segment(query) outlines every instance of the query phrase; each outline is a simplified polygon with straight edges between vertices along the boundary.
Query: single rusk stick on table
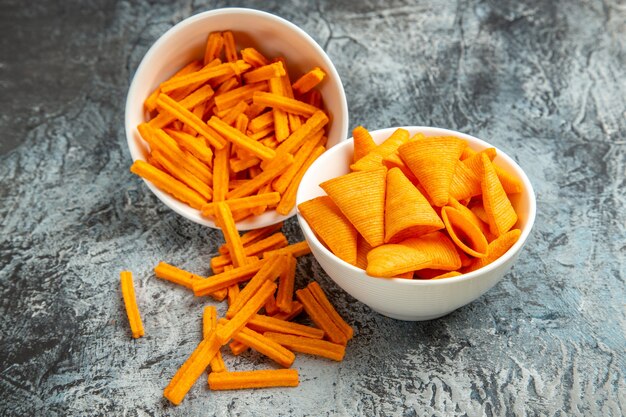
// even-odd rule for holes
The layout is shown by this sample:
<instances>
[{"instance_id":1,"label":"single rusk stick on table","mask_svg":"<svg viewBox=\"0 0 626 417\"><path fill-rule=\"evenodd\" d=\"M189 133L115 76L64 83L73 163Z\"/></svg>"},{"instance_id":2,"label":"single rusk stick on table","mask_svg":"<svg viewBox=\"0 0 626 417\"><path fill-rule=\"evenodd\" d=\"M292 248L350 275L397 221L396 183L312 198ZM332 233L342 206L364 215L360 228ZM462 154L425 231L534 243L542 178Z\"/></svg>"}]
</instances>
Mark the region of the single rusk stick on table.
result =
<instances>
[{"instance_id":1,"label":"single rusk stick on table","mask_svg":"<svg viewBox=\"0 0 626 417\"><path fill-rule=\"evenodd\" d=\"M249 280L253 276L262 268L267 261L264 260L252 263L227 271L221 273L200 281L194 281L192 285L195 296L203 296L208 295L218 290L225 289L232 285Z\"/></svg>"},{"instance_id":2,"label":"single rusk stick on table","mask_svg":"<svg viewBox=\"0 0 626 417\"><path fill-rule=\"evenodd\" d=\"M241 238L244 247L263 239L271 235L282 228L283 222L279 222L279 223L261 228L252 230L243 234ZM225 244L220 246L218 250L220 254L228 254L228 250Z\"/></svg>"},{"instance_id":3,"label":"single rusk stick on table","mask_svg":"<svg viewBox=\"0 0 626 417\"><path fill-rule=\"evenodd\" d=\"M274 282L265 280L256 293L244 304L225 326L218 326L216 332L218 340L221 344L225 344L231 339L233 335L246 325L250 318L256 314L263 306L267 300L276 290L277 286ZM238 300L242 298L243 290L237 299L236 304Z\"/></svg>"},{"instance_id":4,"label":"single rusk stick on table","mask_svg":"<svg viewBox=\"0 0 626 417\"><path fill-rule=\"evenodd\" d=\"M157 277L177 284L185 287L191 289L193 288L193 282L205 281L205 277L199 276L190 272L177 268L164 262L160 262L154 270ZM206 294L218 301L222 301L227 295L227 289L219 289L209 294Z\"/></svg>"},{"instance_id":5,"label":"single rusk stick on table","mask_svg":"<svg viewBox=\"0 0 626 417\"><path fill-rule=\"evenodd\" d=\"M276 299L276 303L279 310L283 312L290 312L292 308L292 302L294 293L294 289L296 269L296 258L292 256L287 256L287 263L279 278L279 284Z\"/></svg>"},{"instance_id":6,"label":"single rusk stick on table","mask_svg":"<svg viewBox=\"0 0 626 417\"><path fill-rule=\"evenodd\" d=\"M141 160L136 160L130 168L131 172L149 181L157 187L166 192L172 195L179 200L188 204L193 208L200 210L207 202L201 195L170 175L158 169L146 162Z\"/></svg>"},{"instance_id":7,"label":"single rusk stick on table","mask_svg":"<svg viewBox=\"0 0 626 417\"><path fill-rule=\"evenodd\" d=\"M174 404L178 406L191 387L200 376L207 368L212 358L216 355L222 345L218 340L215 332L211 332L209 336L203 339L185 362L176 373L164 391L164 396ZM216 375L219 373L211 373L211 375Z\"/></svg>"},{"instance_id":8,"label":"single rusk stick on table","mask_svg":"<svg viewBox=\"0 0 626 417\"><path fill-rule=\"evenodd\" d=\"M274 282L284 267L284 257L276 256L267 260L261 268L241 291L234 304L230 306L226 314L226 318L233 318L255 295L266 281L269 282ZM264 301L267 301L267 297Z\"/></svg>"},{"instance_id":9,"label":"single rusk stick on table","mask_svg":"<svg viewBox=\"0 0 626 417\"><path fill-rule=\"evenodd\" d=\"M259 314L255 314L250 320L247 325L249 328L262 333L267 332L271 332L289 334L317 339L322 339L325 333L324 330L304 325L283 320L277 318Z\"/></svg>"},{"instance_id":10,"label":"single rusk stick on table","mask_svg":"<svg viewBox=\"0 0 626 417\"><path fill-rule=\"evenodd\" d=\"M307 338L307 337L288 335L279 333L265 332L264 336L284 346L293 351L320 356L337 361L342 361L345 354L345 346L323 340Z\"/></svg>"},{"instance_id":11,"label":"single rusk stick on table","mask_svg":"<svg viewBox=\"0 0 626 417\"><path fill-rule=\"evenodd\" d=\"M201 119L175 101L165 94L161 94L157 100L157 107L162 110L171 114L177 118L177 119L186 124L202 136L216 149L220 149L225 146L226 142L221 136L217 136L207 129L207 124Z\"/></svg>"},{"instance_id":12,"label":"single rusk stick on table","mask_svg":"<svg viewBox=\"0 0 626 417\"><path fill-rule=\"evenodd\" d=\"M217 312L215 306L206 306L203 311L203 338L208 338L215 330L217 326ZM226 372L226 367L224 362L220 351L218 350L215 356L211 359L210 363L211 371L214 372Z\"/></svg>"},{"instance_id":13,"label":"single rusk stick on table","mask_svg":"<svg viewBox=\"0 0 626 417\"><path fill-rule=\"evenodd\" d=\"M245 265L247 263L245 251L238 232L236 228L232 213L228 205L224 202L218 202L216 206L216 223L221 229L227 245L229 249L229 255L235 268Z\"/></svg>"},{"instance_id":14,"label":"single rusk stick on table","mask_svg":"<svg viewBox=\"0 0 626 417\"><path fill-rule=\"evenodd\" d=\"M322 306L317 301L308 288L297 290L296 295L298 299L302 304L306 312L314 323L325 332L326 338L328 338L331 342L343 345L347 344L347 337L326 312Z\"/></svg>"},{"instance_id":15,"label":"single rusk stick on table","mask_svg":"<svg viewBox=\"0 0 626 417\"><path fill-rule=\"evenodd\" d=\"M144 335L144 330L143 326L137 305L136 300L132 276L131 271L123 271L120 273L121 289L126 311L130 326L133 339L134 338L138 338Z\"/></svg>"},{"instance_id":16,"label":"single rusk stick on table","mask_svg":"<svg viewBox=\"0 0 626 417\"><path fill-rule=\"evenodd\" d=\"M317 282L313 281L307 287L315 299L322 307L326 313L337 326L345 335L349 341L353 336L353 330L351 326L346 323L333 306L328 299L320 286Z\"/></svg>"},{"instance_id":17,"label":"single rusk stick on table","mask_svg":"<svg viewBox=\"0 0 626 417\"><path fill-rule=\"evenodd\" d=\"M248 346L273 360L282 366L289 368L295 359L295 355L290 351L279 344L271 340L266 338L261 334L244 326L242 329L233 335L233 339ZM219 323L225 326L228 322L228 319L220 319Z\"/></svg>"},{"instance_id":18,"label":"single rusk stick on table","mask_svg":"<svg viewBox=\"0 0 626 417\"><path fill-rule=\"evenodd\" d=\"M294 369L279 369L275 370L260 370L233 372L213 373L209 375L208 382L211 390L226 390L254 388L273 387L287 387L298 386L298 371Z\"/></svg>"}]
</instances>

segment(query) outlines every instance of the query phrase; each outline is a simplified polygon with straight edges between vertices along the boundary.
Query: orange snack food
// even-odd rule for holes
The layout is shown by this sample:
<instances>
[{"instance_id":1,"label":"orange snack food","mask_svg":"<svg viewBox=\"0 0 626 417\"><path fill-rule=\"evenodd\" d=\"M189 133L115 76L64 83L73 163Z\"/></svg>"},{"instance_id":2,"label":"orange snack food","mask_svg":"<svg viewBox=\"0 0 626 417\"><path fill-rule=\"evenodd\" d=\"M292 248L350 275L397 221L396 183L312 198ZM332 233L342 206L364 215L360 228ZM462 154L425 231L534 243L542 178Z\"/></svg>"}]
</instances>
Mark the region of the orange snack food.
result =
<instances>
[{"instance_id":1,"label":"orange snack food","mask_svg":"<svg viewBox=\"0 0 626 417\"><path fill-rule=\"evenodd\" d=\"M307 287L315 299L322 307L326 313L340 330L344 333L347 339L350 340L353 336L353 331L352 327L347 324L335 309L329 301L321 287L317 282L313 281Z\"/></svg>"},{"instance_id":2,"label":"orange snack food","mask_svg":"<svg viewBox=\"0 0 626 417\"><path fill-rule=\"evenodd\" d=\"M296 291L296 295L298 299L302 304L306 312L314 323L323 330L327 339L334 343L345 345L347 342L347 337L327 313L326 311L315 298L309 289L307 288Z\"/></svg>"},{"instance_id":3,"label":"orange snack food","mask_svg":"<svg viewBox=\"0 0 626 417\"><path fill-rule=\"evenodd\" d=\"M325 72L318 67L316 67L311 70L298 79L292 86L293 90L297 91L300 94L305 94L320 83L325 77Z\"/></svg>"},{"instance_id":4,"label":"orange snack food","mask_svg":"<svg viewBox=\"0 0 626 417\"><path fill-rule=\"evenodd\" d=\"M210 337L211 333L214 332L217 326L217 312L215 306L206 306L203 311L203 339ZM218 350L215 356L211 359L210 363L211 371L214 372L222 372L226 371L226 367L224 362L220 351Z\"/></svg>"},{"instance_id":5,"label":"orange snack food","mask_svg":"<svg viewBox=\"0 0 626 417\"><path fill-rule=\"evenodd\" d=\"M276 305L279 310L280 311L289 313L292 309L295 282L296 266L296 258L292 256L287 256L287 262L279 277L279 284L276 299Z\"/></svg>"},{"instance_id":6,"label":"orange snack food","mask_svg":"<svg viewBox=\"0 0 626 417\"><path fill-rule=\"evenodd\" d=\"M131 271L123 271L120 273L121 289L125 307L131 330L132 336L134 338L138 338L144 336L145 333L136 301L132 275Z\"/></svg>"},{"instance_id":7,"label":"orange snack food","mask_svg":"<svg viewBox=\"0 0 626 417\"><path fill-rule=\"evenodd\" d=\"M293 369L280 369L276 370L262 370L246 371L217 373L209 375L208 383L211 390L223 390L242 389L272 387L294 387L299 385L298 371Z\"/></svg>"},{"instance_id":8,"label":"orange snack food","mask_svg":"<svg viewBox=\"0 0 626 417\"><path fill-rule=\"evenodd\" d=\"M342 361L345 354L345 346L340 344L333 343L328 341L299 336L288 335L279 333L265 332L264 336L284 346L293 351L310 354L323 357L337 361Z\"/></svg>"}]
</instances>

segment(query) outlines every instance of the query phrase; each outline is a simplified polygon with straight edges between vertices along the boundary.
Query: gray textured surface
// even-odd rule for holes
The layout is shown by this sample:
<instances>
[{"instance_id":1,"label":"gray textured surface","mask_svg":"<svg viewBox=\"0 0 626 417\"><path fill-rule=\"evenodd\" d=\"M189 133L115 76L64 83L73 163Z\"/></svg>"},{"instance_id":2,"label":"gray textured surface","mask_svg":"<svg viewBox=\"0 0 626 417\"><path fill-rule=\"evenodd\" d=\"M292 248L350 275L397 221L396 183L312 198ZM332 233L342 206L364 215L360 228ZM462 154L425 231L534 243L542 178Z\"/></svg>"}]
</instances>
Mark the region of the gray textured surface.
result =
<instances>
[{"instance_id":1,"label":"gray textured surface","mask_svg":"<svg viewBox=\"0 0 626 417\"><path fill-rule=\"evenodd\" d=\"M299 388L214 393L198 382L181 406L175 409L162 399L162 389L199 340L201 306L212 303L154 278L151 270L160 259L202 274L221 239L218 233L188 222L165 208L136 177L131 176L123 128L123 106L129 79L151 43L174 23L194 13L226 5L221 2L41 2L0 1L0 225L0 415L460 415L620 416L626 413L625 353L626 163L626 6L622 1L460 2L423 1L416 3L380 0L363 2L242 2L238 4L276 13L303 27L329 52L344 82L353 126L361 124L373 129L396 125L423 124L457 129L485 139L513 155L529 174L537 192L539 213L533 234L516 266L499 285L475 302L440 320L421 323L398 322L378 315L338 290L310 257L298 264L298 283L317 278L357 333L342 364L300 355L295 364L302 374ZM118 288L118 272L125 268L134 271L146 337L131 341ZM262 357L248 354L227 363L242 370L269 366ZM301 237L293 219L286 227L291 240Z\"/></svg>"}]
</instances>

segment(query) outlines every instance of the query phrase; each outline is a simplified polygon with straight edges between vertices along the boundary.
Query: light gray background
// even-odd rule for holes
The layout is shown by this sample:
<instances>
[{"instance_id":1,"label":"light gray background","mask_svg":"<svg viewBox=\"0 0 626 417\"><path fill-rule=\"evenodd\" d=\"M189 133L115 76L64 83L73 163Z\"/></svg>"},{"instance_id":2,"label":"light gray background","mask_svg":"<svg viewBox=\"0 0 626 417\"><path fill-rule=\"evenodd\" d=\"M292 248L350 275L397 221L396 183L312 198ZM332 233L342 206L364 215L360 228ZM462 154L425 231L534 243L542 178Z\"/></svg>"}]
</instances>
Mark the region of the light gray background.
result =
<instances>
[{"instance_id":1,"label":"light gray background","mask_svg":"<svg viewBox=\"0 0 626 417\"><path fill-rule=\"evenodd\" d=\"M625 231L626 93L625 74L626 6L623 1L365 1L148 2L82 1L23 2L2 0L0 10L0 415L273 415L524 416L620 416L626 412L625 363ZM532 236L512 272L486 295L442 319L420 323L400 322L380 316L337 289L309 255L298 264L298 286L317 279L356 332L341 364L300 354L294 366L302 373L299 388L210 393L204 380L195 385L181 406L175 409L162 398L162 389L199 341L201 308L213 302L154 278L152 269L160 259L204 275L221 239L220 233L188 222L164 207L130 171L123 126L124 97L135 68L151 44L173 24L195 13L231 4L273 12L301 26L322 45L336 65L348 96L351 128L361 123L371 129L400 125L431 125L459 130L489 141L515 157L531 178L538 197L538 217ZM119 292L119 270L132 269L147 336L131 340ZM235 359L227 355L228 368L249 369L272 366L259 355L249 353ZM294 218L285 227L291 241L302 239Z\"/></svg>"}]
</instances>

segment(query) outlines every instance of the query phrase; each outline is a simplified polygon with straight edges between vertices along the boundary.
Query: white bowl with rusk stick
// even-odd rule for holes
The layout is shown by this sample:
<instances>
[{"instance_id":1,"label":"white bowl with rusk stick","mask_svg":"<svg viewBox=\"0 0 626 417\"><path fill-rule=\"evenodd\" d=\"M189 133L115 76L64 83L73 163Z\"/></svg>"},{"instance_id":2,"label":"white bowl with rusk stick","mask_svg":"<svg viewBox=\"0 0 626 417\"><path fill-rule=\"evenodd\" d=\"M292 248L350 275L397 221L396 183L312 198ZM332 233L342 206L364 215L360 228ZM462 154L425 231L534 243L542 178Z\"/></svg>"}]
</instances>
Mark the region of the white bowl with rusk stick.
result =
<instances>
[{"instance_id":1,"label":"white bowl with rusk stick","mask_svg":"<svg viewBox=\"0 0 626 417\"><path fill-rule=\"evenodd\" d=\"M381 314L398 320L417 321L439 318L475 300L500 281L516 261L532 229L536 213L536 201L532 186L527 176L515 161L499 149L493 163L519 180L523 186L522 192L510 196L510 201L517 214L517 222L514 227L521 231L518 239L502 256L482 268L454 277L433 280L427 279L380 278L368 275L365 271L337 257L321 242L300 212L297 219L314 256L330 278L348 293ZM352 138L329 150L314 162L302 179L297 196L297 205L326 194L319 184L350 172L353 154L353 139ZM494 147L484 141L469 135L440 128L412 126L404 127L411 136L420 132L426 136L453 136L466 141L469 148L477 152ZM390 128L370 132L375 143L380 144L398 128Z\"/></svg>"},{"instance_id":2,"label":"white bowl with rusk stick","mask_svg":"<svg viewBox=\"0 0 626 417\"><path fill-rule=\"evenodd\" d=\"M133 161L146 161L150 151L148 144L142 139L137 129L138 124L148 121L149 117L144 108L144 101L158 86L187 64L196 59L202 59L209 34L218 31L232 31L237 43L237 49L253 47L269 58L284 57L293 83L296 78L315 67L320 67L327 75L318 88L330 121L326 129L328 139L326 145L328 149L347 138L348 118L347 102L340 78L332 62L319 45L306 33L295 25L275 15L255 10L239 8L224 8L201 13L188 18L177 24L158 39L145 55L138 68L131 83L126 101L125 120L126 137ZM150 190L165 204L177 213L194 222L215 228L215 223L211 218L203 217L199 211L178 200L149 182L145 181ZM295 207L287 216L279 215L273 210L241 220L236 224L239 230L255 229L277 223L295 214Z\"/></svg>"}]
</instances>

